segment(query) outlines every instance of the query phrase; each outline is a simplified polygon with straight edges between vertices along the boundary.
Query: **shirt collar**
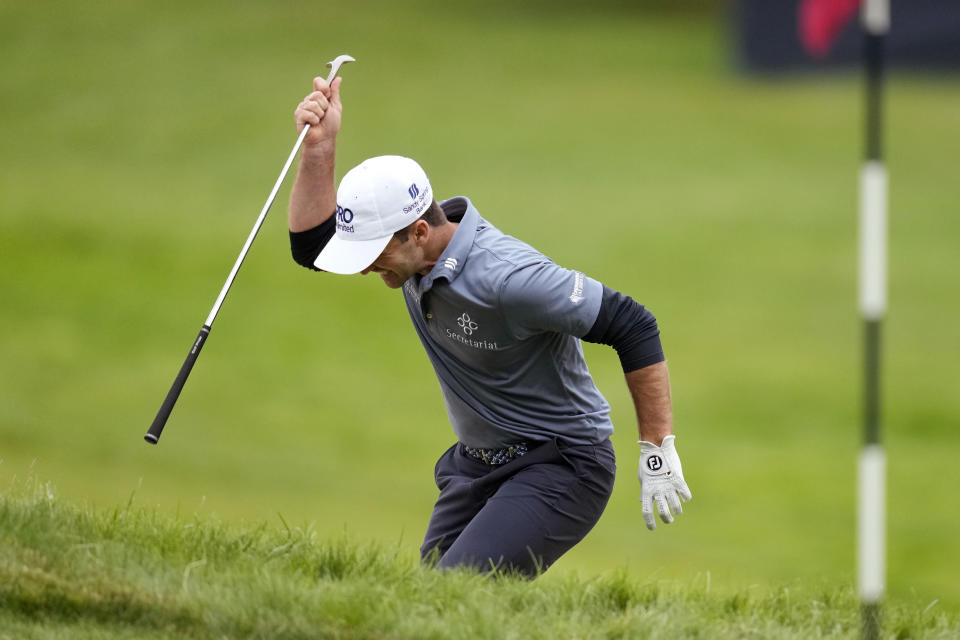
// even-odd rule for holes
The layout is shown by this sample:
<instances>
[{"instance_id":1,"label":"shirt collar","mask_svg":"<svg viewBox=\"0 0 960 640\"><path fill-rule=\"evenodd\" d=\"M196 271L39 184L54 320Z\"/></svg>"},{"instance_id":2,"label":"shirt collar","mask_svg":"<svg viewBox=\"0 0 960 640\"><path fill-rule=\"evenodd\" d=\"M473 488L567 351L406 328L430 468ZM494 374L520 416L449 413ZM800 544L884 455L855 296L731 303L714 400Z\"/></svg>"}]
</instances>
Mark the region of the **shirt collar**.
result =
<instances>
[{"instance_id":1,"label":"shirt collar","mask_svg":"<svg viewBox=\"0 0 960 640\"><path fill-rule=\"evenodd\" d=\"M473 246L481 218L478 212L467 197L457 197L442 202L441 206L452 204L465 205L466 209L459 222L458 227L447 246L441 254L432 270L420 279L419 286L421 293L428 291L437 279L443 278L450 282L454 281L462 269Z\"/></svg>"}]
</instances>

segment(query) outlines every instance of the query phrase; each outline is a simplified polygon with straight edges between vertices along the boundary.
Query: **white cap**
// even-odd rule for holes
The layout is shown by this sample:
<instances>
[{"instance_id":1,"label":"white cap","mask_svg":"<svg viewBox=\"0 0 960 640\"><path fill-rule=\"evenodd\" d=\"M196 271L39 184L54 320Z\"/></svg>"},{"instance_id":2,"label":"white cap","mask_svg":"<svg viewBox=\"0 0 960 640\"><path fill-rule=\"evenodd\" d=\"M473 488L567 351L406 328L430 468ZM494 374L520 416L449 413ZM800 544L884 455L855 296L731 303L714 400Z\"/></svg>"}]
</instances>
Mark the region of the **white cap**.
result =
<instances>
[{"instance_id":1,"label":"white cap","mask_svg":"<svg viewBox=\"0 0 960 640\"><path fill-rule=\"evenodd\" d=\"M379 156L367 160L349 171L342 179L337 192L336 232L313 263L318 269L339 274L354 274L366 269L374 262L386 246L394 233L415 221L429 208L433 199L432 188L424 171L413 159L399 156Z\"/></svg>"}]
</instances>

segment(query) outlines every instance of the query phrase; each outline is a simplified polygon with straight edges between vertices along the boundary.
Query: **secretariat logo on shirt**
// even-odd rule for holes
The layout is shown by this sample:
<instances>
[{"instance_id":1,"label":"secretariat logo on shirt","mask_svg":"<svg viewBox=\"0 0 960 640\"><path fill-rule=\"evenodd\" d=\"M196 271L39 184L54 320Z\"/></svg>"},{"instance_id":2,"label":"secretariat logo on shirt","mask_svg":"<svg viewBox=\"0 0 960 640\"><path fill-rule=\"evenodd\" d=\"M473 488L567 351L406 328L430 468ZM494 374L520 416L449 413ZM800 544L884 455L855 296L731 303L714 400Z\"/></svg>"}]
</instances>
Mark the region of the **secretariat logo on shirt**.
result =
<instances>
[{"instance_id":1,"label":"secretariat logo on shirt","mask_svg":"<svg viewBox=\"0 0 960 640\"><path fill-rule=\"evenodd\" d=\"M470 316L465 312L457 320L458 324L466 335L472 335L475 330L479 329L477 323L471 320Z\"/></svg>"},{"instance_id":2,"label":"secretariat logo on shirt","mask_svg":"<svg viewBox=\"0 0 960 640\"><path fill-rule=\"evenodd\" d=\"M478 339L474 339L471 337L479 328L479 324L473 320L467 312L463 312L457 319L457 324L464 335L448 328L445 331L447 337L469 347L477 349L494 351L498 350L498 346L496 342L490 342L486 340Z\"/></svg>"}]
</instances>

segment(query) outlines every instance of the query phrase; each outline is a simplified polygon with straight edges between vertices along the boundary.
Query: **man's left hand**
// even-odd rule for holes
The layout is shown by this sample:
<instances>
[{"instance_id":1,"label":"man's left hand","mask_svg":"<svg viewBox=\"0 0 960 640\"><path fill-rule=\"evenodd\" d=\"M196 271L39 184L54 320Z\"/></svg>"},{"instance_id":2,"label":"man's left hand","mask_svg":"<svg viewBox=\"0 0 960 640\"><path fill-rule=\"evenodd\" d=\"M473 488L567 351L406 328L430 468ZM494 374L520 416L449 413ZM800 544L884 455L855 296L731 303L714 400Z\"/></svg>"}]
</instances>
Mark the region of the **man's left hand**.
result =
<instances>
[{"instance_id":1,"label":"man's left hand","mask_svg":"<svg viewBox=\"0 0 960 640\"><path fill-rule=\"evenodd\" d=\"M675 435L668 435L663 440L662 444L658 446L646 441L640 441L641 451L638 474L641 488L642 514L648 529L653 530L657 527L653 509L653 502L657 504L657 511L665 524L673 523L674 516L682 513L681 499L685 502L692 499L692 495L684 479L681 464L674 445Z\"/></svg>"}]
</instances>

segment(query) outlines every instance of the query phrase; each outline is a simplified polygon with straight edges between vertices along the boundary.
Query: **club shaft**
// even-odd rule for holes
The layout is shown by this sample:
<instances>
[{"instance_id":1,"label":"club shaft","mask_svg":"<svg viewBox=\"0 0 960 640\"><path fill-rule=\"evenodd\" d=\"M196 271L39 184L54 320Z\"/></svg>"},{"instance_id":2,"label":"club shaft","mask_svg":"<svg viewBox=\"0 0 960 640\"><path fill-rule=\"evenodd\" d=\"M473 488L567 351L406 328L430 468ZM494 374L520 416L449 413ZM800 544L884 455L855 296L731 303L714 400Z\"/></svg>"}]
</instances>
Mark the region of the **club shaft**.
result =
<instances>
[{"instance_id":1,"label":"club shaft","mask_svg":"<svg viewBox=\"0 0 960 640\"><path fill-rule=\"evenodd\" d=\"M213 323L238 272L270 209L295 157L311 127L311 124L305 124L274 185L242 249L217 298L205 322L205 326L212 327ZM339 70L339 64L333 66L326 80L328 84L332 82Z\"/></svg>"},{"instance_id":2,"label":"club shaft","mask_svg":"<svg viewBox=\"0 0 960 640\"><path fill-rule=\"evenodd\" d=\"M302 144L304 139L310 128L308 123L303 129L285 163L280 174L261 211L213 306L204 324L208 327L212 327L226 296L236 277L263 223L268 212L273 203L294 159Z\"/></svg>"}]
</instances>

